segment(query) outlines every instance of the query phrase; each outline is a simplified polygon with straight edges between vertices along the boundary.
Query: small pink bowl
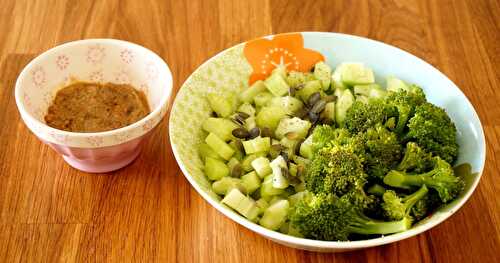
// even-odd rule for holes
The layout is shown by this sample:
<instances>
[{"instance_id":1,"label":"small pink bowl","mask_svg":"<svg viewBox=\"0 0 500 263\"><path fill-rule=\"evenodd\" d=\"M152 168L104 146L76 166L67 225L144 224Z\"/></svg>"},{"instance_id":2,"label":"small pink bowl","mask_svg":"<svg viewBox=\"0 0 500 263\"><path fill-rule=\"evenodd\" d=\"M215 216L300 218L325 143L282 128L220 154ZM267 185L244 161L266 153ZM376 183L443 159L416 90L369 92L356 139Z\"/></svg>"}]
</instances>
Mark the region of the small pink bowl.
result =
<instances>
[{"instance_id":1,"label":"small pink bowl","mask_svg":"<svg viewBox=\"0 0 500 263\"><path fill-rule=\"evenodd\" d=\"M122 168L132 162L138 155L145 140L167 112L169 99L172 89L172 76L168 65L155 53L141 46L125 41L110 39L89 39L71 42L55 47L38 56L25 67L17 79L15 90L16 103L21 116L28 128L38 137L63 156L64 160L73 167L86 172L97 173L107 172ZM51 102L58 90L74 80L94 82L106 82L131 84L145 93L152 112L142 119L128 126L118 129L104 132L92 133L80 133L63 131L47 126L44 121L44 117Z\"/></svg>"}]
</instances>

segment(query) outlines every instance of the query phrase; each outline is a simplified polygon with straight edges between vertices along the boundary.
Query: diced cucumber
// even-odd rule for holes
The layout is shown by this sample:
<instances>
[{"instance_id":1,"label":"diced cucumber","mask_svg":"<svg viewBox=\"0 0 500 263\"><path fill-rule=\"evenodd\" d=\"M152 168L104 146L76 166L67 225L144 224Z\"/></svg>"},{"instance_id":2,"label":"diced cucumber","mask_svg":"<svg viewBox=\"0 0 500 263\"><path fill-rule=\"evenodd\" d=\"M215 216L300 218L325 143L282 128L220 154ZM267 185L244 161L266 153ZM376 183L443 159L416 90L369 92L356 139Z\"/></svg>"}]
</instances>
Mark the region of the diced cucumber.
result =
<instances>
[{"instance_id":1,"label":"diced cucumber","mask_svg":"<svg viewBox=\"0 0 500 263\"><path fill-rule=\"evenodd\" d=\"M241 105L240 106L238 109L239 112L242 112L248 114L251 118L251 116L255 116L256 111L254 107L249 103L246 102Z\"/></svg>"},{"instance_id":2,"label":"diced cucumber","mask_svg":"<svg viewBox=\"0 0 500 263\"><path fill-rule=\"evenodd\" d=\"M268 105L270 106L274 106L283 108L286 112L287 114L292 115L298 111L299 110L303 108L303 102L300 100L294 97L290 96L285 96L283 97L275 97L269 101Z\"/></svg>"},{"instance_id":3,"label":"diced cucumber","mask_svg":"<svg viewBox=\"0 0 500 263\"><path fill-rule=\"evenodd\" d=\"M311 73L307 73L295 71L290 71L287 76L286 80L290 87L296 87L306 82L308 77L307 74L311 75Z\"/></svg>"},{"instance_id":4,"label":"diced cucumber","mask_svg":"<svg viewBox=\"0 0 500 263\"><path fill-rule=\"evenodd\" d=\"M251 162L251 165L256 172L259 176L261 178L263 178L272 173L272 170L270 166L270 162L268 158L264 157L259 157L257 158Z\"/></svg>"},{"instance_id":5,"label":"diced cucumber","mask_svg":"<svg viewBox=\"0 0 500 263\"><path fill-rule=\"evenodd\" d=\"M266 177L265 178L261 185L260 191L261 195L261 197L265 198L268 197L282 194L285 191L282 189L274 188L273 185L273 174L271 174Z\"/></svg>"},{"instance_id":6,"label":"diced cucumber","mask_svg":"<svg viewBox=\"0 0 500 263\"><path fill-rule=\"evenodd\" d=\"M248 155L246 155L241 163L242 167L245 172L249 172L253 170L253 168L251 164L252 162L253 161L258 158L263 156L267 156L265 152L261 153L257 153Z\"/></svg>"},{"instance_id":7,"label":"diced cucumber","mask_svg":"<svg viewBox=\"0 0 500 263\"><path fill-rule=\"evenodd\" d=\"M307 191L300 191L302 192L298 192L288 197L289 202L292 207L296 205L299 202L305 198L307 198L311 196L311 194Z\"/></svg>"},{"instance_id":8,"label":"diced cucumber","mask_svg":"<svg viewBox=\"0 0 500 263\"><path fill-rule=\"evenodd\" d=\"M251 116L245 120L245 124L244 125L245 129L249 130L248 131L252 129L257 126L256 123L255 117L253 116Z\"/></svg>"},{"instance_id":9,"label":"diced cucumber","mask_svg":"<svg viewBox=\"0 0 500 263\"><path fill-rule=\"evenodd\" d=\"M245 150L246 154L251 154L259 152L268 152L270 148L270 141L271 141L269 137L261 137L259 136L255 138L250 140L244 141L242 143Z\"/></svg>"},{"instance_id":10,"label":"diced cucumber","mask_svg":"<svg viewBox=\"0 0 500 263\"><path fill-rule=\"evenodd\" d=\"M205 143L201 143L200 145L199 143L198 150L200 155L203 161L204 161L206 157L210 157L216 159L222 159L209 145Z\"/></svg>"},{"instance_id":11,"label":"diced cucumber","mask_svg":"<svg viewBox=\"0 0 500 263\"><path fill-rule=\"evenodd\" d=\"M286 200L280 200L267 208L259 222L260 224L261 225L267 228L272 230L276 230L280 228L280 227L285 221L286 220L289 208L289 202Z\"/></svg>"},{"instance_id":12,"label":"diced cucumber","mask_svg":"<svg viewBox=\"0 0 500 263\"><path fill-rule=\"evenodd\" d=\"M256 119L257 127L258 125L261 129L262 128L266 127L272 130L275 130L279 123L282 118L287 114L285 110L281 107L273 106L265 106L267 107L262 107L259 113L257 114Z\"/></svg>"},{"instance_id":13,"label":"diced cucumber","mask_svg":"<svg viewBox=\"0 0 500 263\"><path fill-rule=\"evenodd\" d=\"M212 190L216 193L220 195L226 195L231 189L235 188L241 191L246 191L246 190L242 184L242 183L241 179L232 177L226 176L212 183Z\"/></svg>"},{"instance_id":14,"label":"diced cucumber","mask_svg":"<svg viewBox=\"0 0 500 263\"><path fill-rule=\"evenodd\" d=\"M256 219L259 213L259 209L256 204L254 200L244 195L237 189L233 188L227 194L221 202L232 208L242 215L248 219L252 221Z\"/></svg>"},{"instance_id":15,"label":"diced cucumber","mask_svg":"<svg viewBox=\"0 0 500 263\"><path fill-rule=\"evenodd\" d=\"M322 90L322 86L321 81L317 80L313 80L311 81L307 81L304 87L296 92L296 94L302 101L306 102L307 100L313 93L318 92Z\"/></svg>"},{"instance_id":16,"label":"diced cucumber","mask_svg":"<svg viewBox=\"0 0 500 263\"><path fill-rule=\"evenodd\" d=\"M285 200L287 199L285 198L284 198L280 195L278 196L273 196L273 197L269 202L269 204L270 206L280 201Z\"/></svg>"},{"instance_id":17,"label":"diced cucumber","mask_svg":"<svg viewBox=\"0 0 500 263\"><path fill-rule=\"evenodd\" d=\"M214 133L216 135L221 139L224 141L227 141L234 138L232 134L232 131L237 128L238 128L238 125L228 119L220 118L209 117L203 122L202 126L203 130L204 130L210 133Z\"/></svg>"},{"instance_id":18,"label":"diced cucumber","mask_svg":"<svg viewBox=\"0 0 500 263\"><path fill-rule=\"evenodd\" d=\"M296 152L299 143L299 139L290 139L286 137L283 137L280 142L281 145L285 147L286 147L286 152L289 158L293 158L294 154L295 156L295 150Z\"/></svg>"},{"instance_id":19,"label":"diced cucumber","mask_svg":"<svg viewBox=\"0 0 500 263\"><path fill-rule=\"evenodd\" d=\"M332 76L333 87L334 87L337 94L337 90L341 90L342 91L347 88L345 84L342 81L342 76L343 64L339 64L341 65L337 66ZM338 98L338 96L336 93L335 96L336 94Z\"/></svg>"},{"instance_id":20,"label":"diced cucumber","mask_svg":"<svg viewBox=\"0 0 500 263\"><path fill-rule=\"evenodd\" d=\"M312 133L301 145L299 152L302 157L309 159L311 159L313 154L312 149L312 145L313 143L312 138Z\"/></svg>"},{"instance_id":21,"label":"diced cucumber","mask_svg":"<svg viewBox=\"0 0 500 263\"><path fill-rule=\"evenodd\" d=\"M254 170L251 172L246 174L241 177L241 181L247 192L247 194L251 194L252 193L260 187L261 183L261 181L259 177Z\"/></svg>"},{"instance_id":22,"label":"diced cucumber","mask_svg":"<svg viewBox=\"0 0 500 263\"><path fill-rule=\"evenodd\" d=\"M275 136L280 139L281 139L288 133L292 132L296 133L296 135L298 139L302 139L306 137L310 128L311 128L311 124L309 121L303 120L297 117L292 117L294 118L282 118L278 125L275 132Z\"/></svg>"},{"instance_id":23,"label":"diced cucumber","mask_svg":"<svg viewBox=\"0 0 500 263\"><path fill-rule=\"evenodd\" d=\"M376 84L370 84L366 85L355 85L353 89L355 95L361 95L365 96L369 98L381 98L385 97L386 93L386 91L381 88L380 85Z\"/></svg>"},{"instance_id":24,"label":"diced cucumber","mask_svg":"<svg viewBox=\"0 0 500 263\"><path fill-rule=\"evenodd\" d=\"M235 152L235 150L225 142L218 137L218 136L213 133L208 133L210 134L206 137L205 141L217 154L223 158L223 159L228 160L232 157Z\"/></svg>"},{"instance_id":25,"label":"diced cucumber","mask_svg":"<svg viewBox=\"0 0 500 263\"><path fill-rule=\"evenodd\" d=\"M239 95L239 97L242 102L251 103L257 94L266 90L266 88L263 81L262 80L258 80L255 82L249 87L243 90Z\"/></svg>"},{"instance_id":26,"label":"diced cucumber","mask_svg":"<svg viewBox=\"0 0 500 263\"><path fill-rule=\"evenodd\" d=\"M342 71L341 73L342 83L353 86L354 85L370 84L375 82L373 71L371 69L364 66L363 63L343 63Z\"/></svg>"},{"instance_id":27,"label":"diced cucumber","mask_svg":"<svg viewBox=\"0 0 500 263\"><path fill-rule=\"evenodd\" d=\"M289 183L288 179L284 176L282 172L282 168L288 169L287 168L287 164L283 157L280 155L270 163L270 164L272 171L273 178L272 179L272 186L275 188L280 189L284 189L288 187Z\"/></svg>"},{"instance_id":28,"label":"diced cucumber","mask_svg":"<svg viewBox=\"0 0 500 263\"><path fill-rule=\"evenodd\" d=\"M323 90L325 90L329 89L331 83L332 71L330 67L326 63L322 62L317 62L314 68L314 73L313 73L316 79L320 80L322 85Z\"/></svg>"},{"instance_id":29,"label":"diced cucumber","mask_svg":"<svg viewBox=\"0 0 500 263\"><path fill-rule=\"evenodd\" d=\"M336 122L340 125L342 125L346 115L347 110L351 107L354 101L354 97L350 90L348 89L347 89L342 92L342 94L338 99L336 103L336 107L335 111L336 115Z\"/></svg>"},{"instance_id":30,"label":"diced cucumber","mask_svg":"<svg viewBox=\"0 0 500 263\"><path fill-rule=\"evenodd\" d=\"M267 105L267 104L273 97L273 95L269 92L265 91L256 95L254 98L255 105L258 107L262 107Z\"/></svg>"},{"instance_id":31,"label":"diced cucumber","mask_svg":"<svg viewBox=\"0 0 500 263\"><path fill-rule=\"evenodd\" d=\"M396 92L400 90L404 90L408 91L409 89L408 85L403 81L399 79L392 76L390 76L386 78L386 90Z\"/></svg>"},{"instance_id":32,"label":"diced cucumber","mask_svg":"<svg viewBox=\"0 0 500 263\"><path fill-rule=\"evenodd\" d=\"M235 102L231 100L234 98L224 97L223 96L213 93L207 95L207 98L209 103L212 110L216 112L218 116L225 117L227 117L233 113L235 108L234 109Z\"/></svg>"},{"instance_id":33,"label":"diced cucumber","mask_svg":"<svg viewBox=\"0 0 500 263\"><path fill-rule=\"evenodd\" d=\"M259 208L259 215L263 214L268 207L269 207L269 203L263 198L261 198L256 201L257 208L258 206Z\"/></svg>"},{"instance_id":34,"label":"diced cucumber","mask_svg":"<svg viewBox=\"0 0 500 263\"><path fill-rule=\"evenodd\" d=\"M344 91L345 90L348 88L337 88L334 90L334 94L337 98L341 96Z\"/></svg>"},{"instance_id":35,"label":"diced cucumber","mask_svg":"<svg viewBox=\"0 0 500 263\"><path fill-rule=\"evenodd\" d=\"M284 65L279 65L277 66L272 70L271 75L273 75L277 74L281 76L282 78L286 79L287 72L286 71L286 66Z\"/></svg>"},{"instance_id":36,"label":"diced cucumber","mask_svg":"<svg viewBox=\"0 0 500 263\"><path fill-rule=\"evenodd\" d=\"M205 157L205 164L204 171L207 177L211 180L218 180L224 177L229 175L229 171L230 171L227 165L222 161L221 160L209 157Z\"/></svg>"},{"instance_id":37,"label":"diced cucumber","mask_svg":"<svg viewBox=\"0 0 500 263\"><path fill-rule=\"evenodd\" d=\"M282 96L288 93L289 89L289 87L287 83L284 79L282 75L278 72L273 74L264 81L266 88L275 96Z\"/></svg>"},{"instance_id":38,"label":"diced cucumber","mask_svg":"<svg viewBox=\"0 0 500 263\"><path fill-rule=\"evenodd\" d=\"M325 107L322 113L321 112L321 117L324 121L326 123L332 125L335 121L335 102L329 102L327 103L326 103Z\"/></svg>"}]
</instances>

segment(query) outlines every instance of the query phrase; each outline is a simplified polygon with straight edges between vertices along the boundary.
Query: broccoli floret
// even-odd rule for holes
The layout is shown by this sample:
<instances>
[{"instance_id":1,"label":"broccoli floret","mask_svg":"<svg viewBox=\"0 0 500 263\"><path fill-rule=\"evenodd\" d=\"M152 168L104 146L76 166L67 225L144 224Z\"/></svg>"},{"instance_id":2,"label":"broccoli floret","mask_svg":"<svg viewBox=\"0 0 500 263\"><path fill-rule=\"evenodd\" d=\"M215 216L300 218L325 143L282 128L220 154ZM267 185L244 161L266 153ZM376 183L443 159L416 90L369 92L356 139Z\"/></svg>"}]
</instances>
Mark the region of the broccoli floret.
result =
<instances>
[{"instance_id":1,"label":"broccoli floret","mask_svg":"<svg viewBox=\"0 0 500 263\"><path fill-rule=\"evenodd\" d=\"M410 214L414 219L419 221L420 220L424 218L431 212L441 204L441 201L437 192L433 191L429 191L427 195L425 195L422 199L418 200L412 208Z\"/></svg>"},{"instance_id":2,"label":"broccoli floret","mask_svg":"<svg viewBox=\"0 0 500 263\"><path fill-rule=\"evenodd\" d=\"M354 189L362 189L363 185L365 184L367 175L365 173L360 159L353 151L348 144L344 146L334 145L331 144L319 150L314 156L307 168L306 177L305 175L306 188L313 193L332 193L340 196Z\"/></svg>"},{"instance_id":3,"label":"broccoli floret","mask_svg":"<svg viewBox=\"0 0 500 263\"><path fill-rule=\"evenodd\" d=\"M400 171L413 171L416 173L421 173L426 171L432 167L432 155L421 148L417 144L413 142L407 142L405 152L402 160L399 164L396 169Z\"/></svg>"},{"instance_id":4,"label":"broccoli floret","mask_svg":"<svg viewBox=\"0 0 500 263\"><path fill-rule=\"evenodd\" d=\"M402 147L398 140L396 134L387 130L383 125L379 124L374 127L369 129L364 133L361 136L365 145L365 170L370 177L381 181L385 175L393 168L396 166L401 158Z\"/></svg>"},{"instance_id":5,"label":"broccoli floret","mask_svg":"<svg viewBox=\"0 0 500 263\"><path fill-rule=\"evenodd\" d=\"M312 146L313 152L317 152L320 149L328 145L332 141L338 137L339 133L339 132L335 130L335 129L328 125L318 125L314 130L312 134L312 142L313 142Z\"/></svg>"},{"instance_id":6,"label":"broccoli floret","mask_svg":"<svg viewBox=\"0 0 500 263\"><path fill-rule=\"evenodd\" d=\"M331 241L336 240L348 240L351 234L361 234L365 235L380 234L389 234L404 231L411 227L411 219L406 217L398 221L385 222L369 218L363 213L363 209L351 202L351 193L338 197L332 194L320 193L307 200L300 201L292 210L289 217L292 225L299 230L301 234L308 238Z\"/></svg>"},{"instance_id":7,"label":"broccoli floret","mask_svg":"<svg viewBox=\"0 0 500 263\"><path fill-rule=\"evenodd\" d=\"M410 120L408 125L409 130L405 137L405 140L415 142L425 150L440 157L450 163L452 163L456 158L458 154L458 145L456 141L456 127L447 114L442 108L429 103L425 103L415 108L415 115Z\"/></svg>"},{"instance_id":8,"label":"broccoli floret","mask_svg":"<svg viewBox=\"0 0 500 263\"><path fill-rule=\"evenodd\" d=\"M373 195L382 197L386 190L382 185L378 184L374 184L369 187L366 192Z\"/></svg>"},{"instance_id":9,"label":"broccoli floret","mask_svg":"<svg viewBox=\"0 0 500 263\"><path fill-rule=\"evenodd\" d=\"M415 113L415 108L420 105L426 102L425 94L423 92L419 87L415 85L411 85L408 89L412 91L401 90L394 92L390 92L386 99L387 106L389 109L385 111L389 112L388 116L392 117L397 115L397 121L394 130L397 134L402 134L406 127L408 121Z\"/></svg>"},{"instance_id":10,"label":"broccoli floret","mask_svg":"<svg viewBox=\"0 0 500 263\"><path fill-rule=\"evenodd\" d=\"M384 122L386 118L386 104L384 100L376 99L371 99L368 103L364 103L359 101L354 102L352 106L347 110L344 125L351 133L356 134L359 132L364 132L369 128L375 126L375 124Z\"/></svg>"},{"instance_id":11,"label":"broccoli floret","mask_svg":"<svg viewBox=\"0 0 500 263\"><path fill-rule=\"evenodd\" d=\"M383 195L383 201L382 207L385 215L387 219L392 220L399 220L409 215L411 210L418 201L425 197L428 192L427 186L423 185L419 190L410 195L403 197L398 196L395 191L391 190L387 190Z\"/></svg>"},{"instance_id":12,"label":"broccoli floret","mask_svg":"<svg viewBox=\"0 0 500 263\"><path fill-rule=\"evenodd\" d=\"M434 166L432 170L428 172L419 174L409 174L400 171L392 170L385 176L383 180L385 184L394 187L406 189L410 189L413 187L420 187L425 184L428 187L433 189L438 192L440 198L443 203L446 203L454 199L462 190L464 186L464 181L459 177L455 176L453 169L449 163L439 157L433 157Z\"/></svg>"}]
</instances>

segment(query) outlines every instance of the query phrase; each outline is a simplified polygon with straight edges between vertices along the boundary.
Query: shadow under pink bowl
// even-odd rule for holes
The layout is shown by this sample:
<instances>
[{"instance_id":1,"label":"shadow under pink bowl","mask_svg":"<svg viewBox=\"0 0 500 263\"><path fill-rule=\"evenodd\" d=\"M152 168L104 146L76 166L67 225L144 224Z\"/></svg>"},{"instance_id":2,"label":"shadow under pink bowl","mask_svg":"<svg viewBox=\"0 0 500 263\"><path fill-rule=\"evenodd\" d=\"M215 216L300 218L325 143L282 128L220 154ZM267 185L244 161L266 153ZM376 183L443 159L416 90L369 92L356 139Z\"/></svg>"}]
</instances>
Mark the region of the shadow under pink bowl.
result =
<instances>
[{"instance_id":1,"label":"shadow under pink bowl","mask_svg":"<svg viewBox=\"0 0 500 263\"><path fill-rule=\"evenodd\" d=\"M118 145L96 148L85 148L71 147L44 141L48 145L57 152L62 155L63 159L71 166L79 170L90 173L104 173L114 171L123 168L135 160L140 153L143 145L147 141L152 130L147 133L139 137Z\"/></svg>"}]
</instances>

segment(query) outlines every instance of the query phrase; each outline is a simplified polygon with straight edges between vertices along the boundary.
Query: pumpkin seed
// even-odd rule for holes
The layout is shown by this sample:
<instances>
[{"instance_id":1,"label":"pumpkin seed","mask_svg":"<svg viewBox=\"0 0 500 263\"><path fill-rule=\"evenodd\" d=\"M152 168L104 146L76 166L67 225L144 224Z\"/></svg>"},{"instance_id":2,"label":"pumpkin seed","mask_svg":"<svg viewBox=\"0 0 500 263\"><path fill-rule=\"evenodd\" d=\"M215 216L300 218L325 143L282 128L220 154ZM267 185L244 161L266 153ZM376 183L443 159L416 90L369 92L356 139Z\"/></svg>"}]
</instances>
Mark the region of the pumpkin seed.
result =
<instances>
[{"instance_id":1,"label":"pumpkin seed","mask_svg":"<svg viewBox=\"0 0 500 263\"><path fill-rule=\"evenodd\" d=\"M249 136L248 137L249 139L253 139L259 136L260 134L261 133L259 128L257 127L252 128L249 132Z\"/></svg>"},{"instance_id":2,"label":"pumpkin seed","mask_svg":"<svg viewBox=\"0 0 500 263\"><path fill-rule=\"evenodd\" d=\"M319 92L314 92L316 93L311 94L308 99L307 101L307 105L312 106L316 104L321 98L321 96Z\"/></svg>"},{"instance_id":3,"label":"pumpkin seed","mask_svg":"<svg viewBox=\"0 0 500 263\"><path fill-rule=\"evenodd\" d=\"M238 128L237 128L232 131L232 135L236 137L236 138L245 139L249 137L250 135L250 133L244 128L240 127Z\"/></svg>"},{"instance_id":4,"label":"pumpkin seed","mask_svg":"<svg viewBox=\"0 0 500 263\"><path fill-rule=\"evenodd\" d=\"M312 111L310 112L319 113L324 110L325 106L326 106L326 102L324 100L321 100L317 101L314 105L311 110Z\"/></svg>"},{"instance_id":5,"label":"pumpkin seed","mask_svg":"<svg viewBox=\"0 0 500 263\"><path fill-rule=\"evenodd\" d=\"M240 178L242 176L243 172L243 170L241 164L238 163L234 165L231 171L231 176L233 177Z\"/></svg>"},{"instance_id":6,"label":"pumpkin seed","mask_svg":"<svg viewBox=\"0 0 500 263\"><path fill-rule=\"evenodd\" d=\"M239 116L244 120L250 117L250 115L244 112L237 112L238 116Z\"/></svg>"},{"instance_id":7,"label":"pumpkin seed","mask_svg":"<svg viewBox=\"0 0 500 263\"><path fill-rule=\"evenodd\" d=\"M272 134L273 136L271 129L267 128L269 127L266 127L262 128L262 129L260 133L262 138L263 137L271 137L272 139Z\"/></svg>"}]
</instances>

